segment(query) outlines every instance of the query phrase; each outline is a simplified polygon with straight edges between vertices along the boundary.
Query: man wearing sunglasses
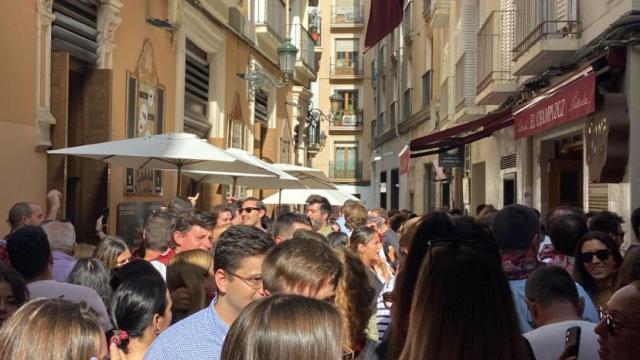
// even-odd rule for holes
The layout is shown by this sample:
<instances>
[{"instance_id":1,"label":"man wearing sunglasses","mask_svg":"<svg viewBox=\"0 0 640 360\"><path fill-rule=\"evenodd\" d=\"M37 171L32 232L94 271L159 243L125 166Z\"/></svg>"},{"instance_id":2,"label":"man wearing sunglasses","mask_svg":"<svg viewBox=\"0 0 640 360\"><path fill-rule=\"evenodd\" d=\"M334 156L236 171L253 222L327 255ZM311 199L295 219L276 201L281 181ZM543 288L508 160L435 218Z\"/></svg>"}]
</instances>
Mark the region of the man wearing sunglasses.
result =
<instances>
[{"instance_id":1,"label":"man wearing sunglasses","mask_svg":"<svg viewBox=\"0 0 640 360\"><path fill-rule=\"evenodd\" d=\"M607 211L603 211L593 216L589 222L589 231L601 231L605 233L618 244L619 248L623 244L625 232L622 229L622 225L625 221L621 217L614 212Z\"/></svg>"},{"instance_id":2,"label":"man wearing sunglasses","mask_svg":"<svg viewBox=\"0 0 640 360\"><path fill-rule=\"evenodd\" d=\"M249 197L244 200L241 210L242 223L245 225L253 226L262 230L263 230L262 223L262 218L265 216L266 212L264 204L257 198L253 197Z\"/></svg>"},{"instance_id":3,"label":"man wearing sunglasses","mask_svg":"<svg viewBox=\"0 0 640 360\"><path fill-rule=\"evenodd\" d=\"M595 329L595 331L598 335L599 351L600 359L605 360L628 360L640 358L640 281L635 281L630 284L620 289L615 293L611 297L607 304L607 309L602 314L602 319Z\"/></svg>"}]
</instances>

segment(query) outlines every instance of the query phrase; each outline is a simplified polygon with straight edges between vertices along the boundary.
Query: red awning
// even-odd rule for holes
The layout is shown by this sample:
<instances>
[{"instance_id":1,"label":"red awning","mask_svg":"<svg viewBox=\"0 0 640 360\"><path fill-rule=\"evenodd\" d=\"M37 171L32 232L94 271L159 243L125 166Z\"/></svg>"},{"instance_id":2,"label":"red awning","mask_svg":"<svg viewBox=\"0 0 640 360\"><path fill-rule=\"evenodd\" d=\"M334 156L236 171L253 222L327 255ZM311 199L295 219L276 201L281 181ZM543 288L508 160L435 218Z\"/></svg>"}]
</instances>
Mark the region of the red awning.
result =
<instances>
[{"instance_id":1,"label":"red awning","mask_svg":"<svg viewBox=\"0 0 640 360\"><path fill-rule=\"evenodd\" d=\"M583 117L595 111L595 95L596 75L594 69L590 66L579 71L541 95L533 99L514 111L515 121L515 128L514 135L516 140L543 132L550 129Z\"/></svg>"},{"instance_id":2,"label":"red awning","mask_svg":"<svg viewBox=\"0 0 640 360\"><path fill-rule=\"evenodd\" d=\"M514 119L511 110L504 110L489 114L482 118L412 140L410 144L411 156L412 158L435 154L449 150L481 139L489 136L494 132L514 124Z\"/></svg>"}]
</instances>

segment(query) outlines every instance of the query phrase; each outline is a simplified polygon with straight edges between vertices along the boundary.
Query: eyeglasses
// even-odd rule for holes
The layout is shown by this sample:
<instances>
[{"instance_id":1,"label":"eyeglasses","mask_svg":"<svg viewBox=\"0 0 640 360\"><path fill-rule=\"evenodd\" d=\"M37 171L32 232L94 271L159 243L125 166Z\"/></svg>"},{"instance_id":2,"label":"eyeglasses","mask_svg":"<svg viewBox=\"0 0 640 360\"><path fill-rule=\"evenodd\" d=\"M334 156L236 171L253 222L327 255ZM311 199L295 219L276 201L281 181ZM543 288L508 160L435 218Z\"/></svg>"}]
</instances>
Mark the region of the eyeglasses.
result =
<instances>
[{"instance_id":1,"label":"eyeglasses","mask_svg":"<svg viewBox=\"0 0 640 360\"><path fill-rule=\"evenodd\" d=\"M355 355L353 351L349 350L348 350L344 352L342 356L342 360L353 360L355 359Z\"/></svg>"},{"instance_id":2,"label":"eyeglasses","mask_svg":"<svg viewBox=\"0 0 640 360\"><path fill-rule=\"evenodd\" d=\"M599 310L600 319L605 323L608 335L613 336L615 335L616 331L626 328L629 329L639 329L637 328L624 326L617 321L612 315L608 313L601 307L597 310Z\"/></svg>"},{"instance_id":3,"label":"eyeglasses","mask_svg":"<svg viewBox=\"0 0 640 360\"><path fill-rule=\"evenodd\" d=\"M247 208L242 208L242 212L249 213L250 213L255 210L260 210L260 208L254 207L245 207Z\"/></svg>"},{"instance_id":4,"label":"eyeglasses","mask_svg":"<svg viewBox=\"0 0 640 360\"><path fill-rule=\"evenodd\" d=\"M578 259L582 262L584 263L588 263L592 262L594 254L600 261L604 261L608 259L611 254L611 250L607 249L602 249L594 252L587 252L581 253L578 255Z\"/></svg>"},{"instance_id":5,"label":"eyeglasses","mask_svg":"<svg viewBox=\"0 0 640 360\"><path fill-rule=\"evenodd\" d=\"M244 282L244 283L250 287L255 290L259 289L262 285L263 280L263 276L261 274L259 275L254 275L250 277L247 278L237 274L227 271L225 271L229 274L238 278Z\"/></svg>"},{"instance_id":6,"label":"eyeglasses","mask_svg":"<svg viewBox=\"0 0 640 360\"><path fill-rule=\"evenodd\" d=\"M439 239L434 239L427 242L428 249L429 263L429 269L431 270L433 265L432 256L432 251L434 247L441 246L465 246L473 248L481 251L488 254L493 255L498 259L500 258L499 248L495 242L471 239L455 239L441 238Z\"/></svg>"}]
</instances>

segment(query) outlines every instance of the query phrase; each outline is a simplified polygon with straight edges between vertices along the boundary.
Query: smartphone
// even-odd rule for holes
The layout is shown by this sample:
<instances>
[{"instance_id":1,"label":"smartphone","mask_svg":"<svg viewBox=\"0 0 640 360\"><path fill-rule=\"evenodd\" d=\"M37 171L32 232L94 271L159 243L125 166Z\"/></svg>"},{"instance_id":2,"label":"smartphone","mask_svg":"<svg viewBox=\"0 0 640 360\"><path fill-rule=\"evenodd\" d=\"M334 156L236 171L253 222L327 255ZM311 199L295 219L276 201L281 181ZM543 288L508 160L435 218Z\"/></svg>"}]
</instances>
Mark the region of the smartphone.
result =
<instances>
[{"instance_id":1,"label":"smartphone","mask_svg":"<svg viewBox=\"0 0 640 360\"><path fill-rule=\"evenodd\" d=\"M109 216L109 208L103 208L100 213L100 214L102 217L102 224L103 226L108 224Z\"/></svg>"},{"instance_id":2,"label":"smartphone","mask_svg":"<svg viewBox=\"0 0 640 360\"><path fill-rule=\"evenodd\" d=\"M578 357L579 350L580 344L581 329L578 325L567 329L566 333L565 342L565 348L569 348L568 356L570 357L573 356Z\"/></svg>"}]
</instances>

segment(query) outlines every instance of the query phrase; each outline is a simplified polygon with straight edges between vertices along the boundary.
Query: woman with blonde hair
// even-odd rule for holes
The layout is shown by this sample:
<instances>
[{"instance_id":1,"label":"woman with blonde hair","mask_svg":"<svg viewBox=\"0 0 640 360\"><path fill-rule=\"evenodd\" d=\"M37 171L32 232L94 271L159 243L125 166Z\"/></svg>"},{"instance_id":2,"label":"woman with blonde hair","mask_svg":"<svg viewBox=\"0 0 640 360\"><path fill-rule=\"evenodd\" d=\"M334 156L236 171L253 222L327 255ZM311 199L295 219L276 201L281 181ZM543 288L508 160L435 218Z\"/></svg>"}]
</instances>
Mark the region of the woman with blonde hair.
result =
<instances>
[{"instance_id":1,"label":"woman with blonde hair","mask_svg":"<svg viewBox=\"0 0 640 360\"><path fill-rule=\"evenodd\" d=\"M172 292L179 288L187 288L191 296L191 305L187 308L173 308L173 321L174 323L206 307L211 300L215 297L216 292L216 288L214 276L214 264L213 257L208 251L198 249L177 253L171 260L167 269L167 285L170 292Z\"/></svg>"},{"instance_id":2,"label":"woman with blonde hair","mask_svg":"<svg viewBox=\"0 0 640 360\"><path fill-rule=\"evenodd\" d=\"M339 313L332 305L324 301L296 295L288 295L278 294L255 301L246 307L230 328L223 345L221 360L270 360L293 359L335 360L341 359L342 351L341 347L342 329Z\"/></svg>"},{"instance_id":3,"label":"woman with blonde hair","mask_svg":"<svg viewBox=\"0 0 640 360\"><path fill-rule=\"evenodd\" d=\"M370 348L375 347L375 343L367 338L366 330L374 310L371 305L375 297L375 289L369 285L365 266L358 256L348 249L343 247L341 248L335 248L334 251L342 265L343 274L337 286L336 291L335 304L337 309L341 316L343 332L342 341L343 348L353 352L356 359L362 354L361 358L367 358L365 348Z\"/></svg>"},{"instance_id":4,"label":"woman with blonde hair","mask_svg":"<svg viewBox=\"0 0 640 360\"><path fill-rule=\"evenodd\" d=\"M107 354L107 348L106 339L101 326L94 312L84 303L75 303L60 299L37 299L27 303L16 312L4 325L0 330L0 359L5 360L13 359L66 360L85 360L93 358L104 359Z\"/></svg>"},{"instance_id":5,"label":"woman with blonde hair","mask_svg":"<svg viewBox=\"0 0 640 360\"><path fill-rule=\"evenodd\" d=\"M132 255L128 246L124 240L118 237L112 236L108 236L97 245L93 256L103 262L110 270L125 265L132 259Z\"/></svg>"}]
</instances>

